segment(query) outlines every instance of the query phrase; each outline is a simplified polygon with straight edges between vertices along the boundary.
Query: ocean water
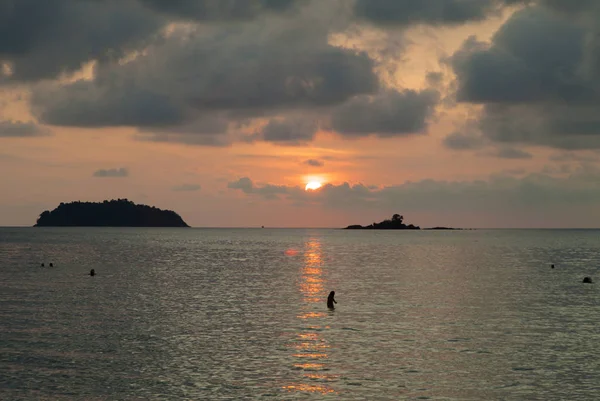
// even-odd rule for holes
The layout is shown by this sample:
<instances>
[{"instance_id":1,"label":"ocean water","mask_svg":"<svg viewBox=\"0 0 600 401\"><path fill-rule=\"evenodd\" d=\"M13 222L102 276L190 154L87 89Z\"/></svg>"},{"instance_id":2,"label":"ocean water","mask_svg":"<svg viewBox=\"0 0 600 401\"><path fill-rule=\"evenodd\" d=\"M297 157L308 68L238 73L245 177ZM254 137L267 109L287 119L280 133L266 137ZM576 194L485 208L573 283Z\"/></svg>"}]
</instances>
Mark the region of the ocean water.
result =
<instances>
[{"instance_id":1,"label":"ocean water","mask_svg":"<svg viewBox=\"0 0 600 401\"><path fill-rule=\"evenodd\" d=\"M0 233L0 399L5 400L274 400L315 399L371 400L425 399L468 400L597 400L600 386L600 241L600 231L584 230L364 231L304 229L179 229L1 228ZM325 308L329 291L336 290L336 310ZM592 276L599 284L582 284L583 276ZM98 273L94 278L87 275L92 267Z\"/></svg>"}]
</instances>

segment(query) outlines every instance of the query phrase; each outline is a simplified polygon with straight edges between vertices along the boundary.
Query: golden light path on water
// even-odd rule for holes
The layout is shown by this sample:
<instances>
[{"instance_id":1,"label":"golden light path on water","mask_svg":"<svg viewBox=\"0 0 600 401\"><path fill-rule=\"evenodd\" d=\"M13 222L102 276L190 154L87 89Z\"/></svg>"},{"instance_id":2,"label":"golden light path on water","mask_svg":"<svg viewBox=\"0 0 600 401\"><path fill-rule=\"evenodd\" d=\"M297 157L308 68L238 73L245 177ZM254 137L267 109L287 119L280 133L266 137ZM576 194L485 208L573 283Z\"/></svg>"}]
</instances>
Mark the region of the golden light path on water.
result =
<instances>
[{"instance_id":1,"label":"golden light path on water","mask_svg":"<svg viewBox=\"0 0 600 401\"><path fill-rule=\"evenodd\" d=\"M326 373L328 369L326 362L329 356L328 351L330 346L324 338L320 335L320 331L330 327L319 324L319 320L327 316L328 313L314 310L317 303L324 303L327 292L324 288L323 266L323 260L320 241L314 237L305 242L304 263L302 269L299 289L302 294L305 308L309 310L297 315L303 324L303 330L296 334L295 340L290 346L293 350L292 357L298 360L293 366L302 372L303 381L282 386L286 391L293 392L331 394L337 392L325 383L337 381L338 376Z\"/></svg>"}]
</instances>

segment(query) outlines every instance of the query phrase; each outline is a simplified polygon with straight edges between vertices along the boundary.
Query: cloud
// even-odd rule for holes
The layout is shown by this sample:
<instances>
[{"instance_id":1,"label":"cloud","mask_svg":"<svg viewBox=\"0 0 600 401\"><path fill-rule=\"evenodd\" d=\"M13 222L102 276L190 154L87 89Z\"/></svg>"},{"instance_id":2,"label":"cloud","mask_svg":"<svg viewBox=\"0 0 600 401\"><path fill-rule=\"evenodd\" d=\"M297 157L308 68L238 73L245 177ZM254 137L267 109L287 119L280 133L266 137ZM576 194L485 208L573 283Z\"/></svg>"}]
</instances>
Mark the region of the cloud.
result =
<instances>
[{"instance_id":1,"label":"cloud","mask_svg":"<svg viewBox=\"0 0 600 401\"><path fill-rule=\"evenodd\" d=\"M236 181L228 183L227 187L231 189L237 189L247 194L249 194L253 193L253 188L254 186L252 181L247 177L242 177Z\"/></svg>"},{"instance_id":2,"label":"cloud","mask_svg":"<svg viewBox=\"0 0 600 401\"><path fill-rule=\"evenodd\" d=\"M309 159L305 161L304 160L303 164L315 167L322 167L326 164L324 162L316 159Z\"/></svg>"},{"instance_id":3,"label":"cloud","mask_svg":"<svg viewBox=\"0 0 600 401\"><path fill-rule=\"evenodd\" d=\"M443 142L444 146L450 149L457 150L471 150L478 149L482 148L485 144L485 140L478 134L468 133L454 132L444 138Z\"/></svg>"},{"instance_id":4,"label":"cloud","mask_svg":"<svg viewBox=\"0 0 600 401\"><path fill-rule=\"evenodd\" d=\"M182 192L188 192L199 191L201 188L201 186L196 184L184 184L177 186L173 187L173 191Z\"/></svg>"},{"instance_id":5,"label":"cloud","mask_svg":"<svg viewBox=\"0 0 600 401\"><path fill-rule=\"evenodd\" d=\"M128 169L124 168L114 168L112 169L101 169L94 172L93 175L94 177L103 178L121 178L128 177L129 175Z\"/></svg>"},{"instance_id":6,"label":"cloud","mask_svg":"<svg viewBox=\"0 0 600 401\"><path fill-rule=\"evenodd\" d=\"M39 87L34 90L32 101L36 116L45 123L72 126L116 126L123 125L149 127L160 126L178 127L218 114L231 122L277 115L290 110L312 110L339 104L357 95L377 92L380 81L375 72L375 63L366 53L334 46L329 43L328 28L317 24L307 28L307 17L293 19L270 18L259 24L218 25L176 30L168 37L146 48L145 52L127 63L114 63L101 65L96 69L94 81L83 81L51 87ZM278 135L273 132L272 139L279 139Z\"/></svg>"},{"instance_id":7,"label":"cloud","mask_svg":"<svg viewBox=\"0 0 600 401\"><path fill-rule=\"evenodd\" d=\"M309 120L306 118L288 118L284 119L272 119L262 128L260 135L264 141L281 144L294 145L300 145L312 141L317 131L318 125L313 121Z\"/></svg>"},{"instance_id":8,"label":"cloud","mask_svg":"<svg viewBox=\"0 0 600 401\"><path fill-rule=\"evenodd\" d=\"M259 17L266 13L284 13L297 9L296 5L304 4L305 0L130 0L113 1L101 0L0 0L0 64L7 61L11 66L11 73L3 78L15 81L34 81L57 77L62 74L76 72L85 63L92 61L108 62L122 57L133 51L142 50L166 25L179 20L210 21L214 22L245 21Z\"/></svg>"},{"instance_id":9,"label":"cloud","mask_svg":"<svg viewBox=\"0 0 600 401\"><path fill-rule=\"evenodd\" d=\"M560 152L562 153L557 153L550 156L549 159L550 161L561 162L571 162L594 163L600 163L600 153L592 154L581 154L580 152L574 153L576 152Z\"/></svg>"},{"instance_id":10,"label":"cloud","mask_svg":"<svg viewBox=\"0 0 600 401\"><path fill-rule=\"evenodd\" d=\"M490 223L473 220L472 225L506 224L519 225L520 219L531 218L523 224L527 225L537 218L545 224L568 225L570 220L584 221L579 214L582 209L591 210L600 202L600 169L587 168L582 167L566 175L556 177L552 174L536 173L519 177L508 175L493 175L484 180L466 181L447 181L425 180L384 187L375 187L362 184L343 183L338 185L328 184L315 191L307 192L297 186L279 187L284 200L300 206L312 204L321 205L332 209L354 211L364 213L379 211L401 212L406 215L427 215L448 216L448 212L464 216L481 216L499 223ZM248 197L258 195L265 186L254 185L248 177L244 181L249 184L244 191ZM546 221L551 216L561 224Z\"/></svg>"},{"instance_id":11,"label":"cloud","mask_svg":"<svg viewBox=\"0 0 600 401\"><path fill-rule=\"evenodd\" d=\"M202 0L139 0L144 4L160 12L172 15L183 19L203 21L224 21L247 20L258 17L261 13L270 12L286 12L298 5L305 2L305 0Z\"/></svg>"},{"instance_id":12,"label":"cloud","mask_svg":"<svg viewBox=\"0 0 600 401\"><path fill-rule=\"evenodd\" d=\"M173 142L191 145L218 147L230 146L233 140L228 134L230 129L231 123L225 116L217 113L212 115L204 115L184 124L171 126L148 126L141 128L139 133L134 138L144 141L161 142Z\"/></svg>"},{"instance_id":13,"label":"cloud","mask_svg":"<svg viewBox=\"0 0 600 401\"><path fill-rule=\"evenodd\" d=\"M0 0L0 62L10 63L11 73L4 78L16 81L34 81L47 78L54 78L62 74L79 70L84 63L93 60L102 62L121 57L129 51L137 49L145 43L163 24L162 19L133 0L113 1L31 0Z\"/></svg>"},{"instance_id":14,"label":"cloud","mask_svg":"<svg viewBox=\"0 0 600 401\"><path fill-rule=\"evenodd\" d=\"M501 148L501 149L494 153L495 156L499 158L510 159L530 159L534 156L532 154L525 151L513 148L506 148Z\"/></svg>"},{"instance_id":15,"label":"cloud","mask_svg":"<svg viewBox=\"0 0 600 401\"><path fill-rule=\"evenodd\" d=\"M246 194L256 194L261 196L267 199L279 199L278 195L288 194L289 190L288 187L279 185L266 184L262 185L255 185L251 179L247 177L243 177L236 181L229 182L227 187L230 189L242 190L241 191Z\"/></svg>"},{"instance_id":16,"label":"cloud","mask_svg":"<svg viewBox=\"0 0 600 401\"><path fill-rule=\"evenodd\" d=\"M402 91L388 90L373 96L358 96L339 106L332 112L331 121L331 128L346 137L366 136L372 134L382 137L402 136L421 133L426 131L429 120L435 111L435 107L439 100L439 92L429 89L418 91L406 89Z\"/></svg>"},{"instance_id":17,"label":"cloud","mask_svg":"<svg viewBox=\"0 0 600 401\"><path fill-rule=\"evenodd\" d=\"M86 81L79 81L68 86L68 90L58 85L47 86L42 91L41 87L34 91L33 101L33 109L37 114L38 118L48 124L60 126L95 127L122 126L132 126L149 127L175 125L184 122L185 118L184 111L167 95L136 87L131 87L125 82L112 82L102 86L93 85Z\"/></svg>"},{"instance_id":18,"label":"cloud","mask_svg":"<svg viewBox=\"0 0 600 401\"><path fill-rule=\"evenodd\" d=\"M566 1L547 0L540 3L548 7L536 6L526 8L513 14L495 34L490 43L480 42L474 36L465 41L460 49L446 60L452 67L457 77L457 101L483 105L479 126L482 135L493 142L505 144L531 144L569 150L593 148L600 148L600 118L596 115L600 102L600 56L600 46L592 45L599 31L600 8L597 2L581 2L575 7L570 7ZM587 14L590 18L576 17L572 13Z\"/></svg>"},{"instance_id":19,"label":"cloud","mask_svg":"<svg viewBox=\"0 0 600 401\"><path fill-rule=\"evenodd\" d=\"M357 17L378 25L387 26L406 26L416 24L449 25L461 24L466 22L484 20L489 14L498 12L504 4L517 3L521 0L509 0L503 1L495 0L391 0L357 0L354 7L354 12Z\"/></svg>"},{"instance_id":20,"label":"cloud","mask_svg":"<svg viewBox=\"0 0 600 401\"><path fill-rule=\"evenodd\" d=\"M459 85L458 100L476 103L517 103L550 100L572 101L588 99L592 94L578 75L578 69L583 57L583 41L585 33L581 27L543 8L528 8L514 14L495 34L490 44L477 41L475 37L470 37L452 57L450 61L458 77Z\"/></svg>"},{"instance_id":21,"label":"cloud","mask_svg":"<svg viewBox=\"0 0 600 401\"><path fill-rule=\"evenodd\" d=\"M32 137L47 136L51 134L50 130L49 130L31 122L27 122L13 121L6 120L4 121L0 121L0 138L8 138L6 137L17 138Z\"/></svg>"}]
</instances>

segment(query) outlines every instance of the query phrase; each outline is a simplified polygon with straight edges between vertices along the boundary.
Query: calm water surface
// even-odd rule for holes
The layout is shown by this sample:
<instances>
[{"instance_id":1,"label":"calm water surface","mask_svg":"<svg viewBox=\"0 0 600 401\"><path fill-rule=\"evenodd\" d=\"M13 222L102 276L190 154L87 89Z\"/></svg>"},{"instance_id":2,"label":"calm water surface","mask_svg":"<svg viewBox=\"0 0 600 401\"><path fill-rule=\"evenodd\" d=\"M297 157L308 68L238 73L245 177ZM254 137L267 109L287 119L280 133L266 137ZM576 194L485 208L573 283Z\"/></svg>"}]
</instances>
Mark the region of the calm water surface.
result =
<instances>
[{"instance_id":1,"label":"calm water surface","mask_svg":"<svg viewBox=\"0 0 600 401\"><path fill-rule=\"evenodd\" d=\"M97 229L1 228L0 233L0 399L113 400L328 399L365 400L428 399L491 400L500 399L597 400L600 386L600 274L600 231L552 230L429 232L384 232L329 230L243 229ZM329 312L325 303L329 291L336 290L337 308ZM599 284L581 284L584 275L594 277ZM93 267L98 276L87 275Z\"/></svg>"}]
</instances>

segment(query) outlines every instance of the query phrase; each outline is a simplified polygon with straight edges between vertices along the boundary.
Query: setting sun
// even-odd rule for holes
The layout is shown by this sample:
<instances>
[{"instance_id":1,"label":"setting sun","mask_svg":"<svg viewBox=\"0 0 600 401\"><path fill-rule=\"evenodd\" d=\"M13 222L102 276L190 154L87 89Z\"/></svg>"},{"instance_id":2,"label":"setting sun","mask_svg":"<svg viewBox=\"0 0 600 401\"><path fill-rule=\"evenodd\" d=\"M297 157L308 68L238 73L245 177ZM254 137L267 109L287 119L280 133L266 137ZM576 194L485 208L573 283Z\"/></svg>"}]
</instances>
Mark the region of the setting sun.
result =
<instances>
[{"instance_id":1,"label":"setting sun","mask_svg":"<svg viewBox=\"0 0 600 401\"><path fill-rule=\"evenodd\" d=\"M310 181L306 184L305 189L306 190L314 190L318 189L322 186L321 182L317 181Z\"/></svg>"}]
</instances>

